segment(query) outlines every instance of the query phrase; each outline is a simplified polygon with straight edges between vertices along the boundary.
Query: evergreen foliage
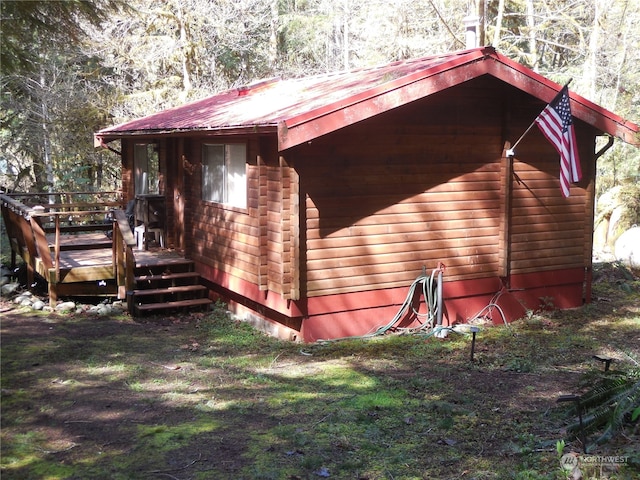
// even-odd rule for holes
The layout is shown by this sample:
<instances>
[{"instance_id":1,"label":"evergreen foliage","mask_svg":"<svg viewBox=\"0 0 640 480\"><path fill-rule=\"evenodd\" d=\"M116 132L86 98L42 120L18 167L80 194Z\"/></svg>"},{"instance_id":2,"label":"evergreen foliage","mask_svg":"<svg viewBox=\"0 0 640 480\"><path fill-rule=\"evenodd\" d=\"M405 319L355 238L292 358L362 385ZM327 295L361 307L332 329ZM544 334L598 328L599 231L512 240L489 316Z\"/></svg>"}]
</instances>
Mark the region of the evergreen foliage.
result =
<instances>
[{"instance_id":1,"label":"evergreen foliage","mask_svg":"<svg viewBox=\"0 0 640 480\"><path fill-rule=\"evenodd\" d=\"M568 433L580 436L582 432L587 435L595 435L594 443L599 445L609 442L627 427L633 428L638 426L638 418L640 414L640 365L636 363L635 367L623 372L607 372L598 375L596 379L589 379L591 386L580 398L580 405L582 417L582 426L577 417L578 413L576 405L568 411L573 421L567 429Z\"/></svg>"}]
</instances>

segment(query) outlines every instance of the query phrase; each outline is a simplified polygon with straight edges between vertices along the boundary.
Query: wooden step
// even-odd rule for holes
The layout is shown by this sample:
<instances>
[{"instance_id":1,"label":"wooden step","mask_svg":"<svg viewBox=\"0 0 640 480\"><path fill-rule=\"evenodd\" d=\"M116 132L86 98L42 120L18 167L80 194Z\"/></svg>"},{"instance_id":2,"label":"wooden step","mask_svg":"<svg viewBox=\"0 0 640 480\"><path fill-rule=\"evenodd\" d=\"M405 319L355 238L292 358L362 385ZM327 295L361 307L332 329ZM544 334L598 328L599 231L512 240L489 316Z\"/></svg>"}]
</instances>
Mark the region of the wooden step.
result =
<instances>
[{"instance_id":1,"label":"wooden step","mask_svg":"<svg viewBox=\"0 0 640 480\"><path fill-rule=\"evenodd\" d=\"M164 257L154 256L150 253L145 251L135 253L136 261L135 269L141 269L178 268L192 267L195 263L191 260L189 260L179 257Z\"/></svg>"},{"instance_id":2,"label":"wooden step","mask_svg":"<svg viewBox=\"0 0 640 480\"><path fill-rule=\"evenodd\" d=\"M132 294L136 297L157 295L166 294L191 293L189 292L202 292L208 290L205 286L198 284L194 285L174 286L162 288L144 289L138 289L133 291Z\"/></svg>"},{"instance_id":3,"label":"wooden step","mask_svg":"<svg viewBox=\"0 0 640 480\"><path fill-rule=\"evenodd\" d=\"M156 310L163 310L179 308L184 308L209 305L213 303L211 299L205 298L198 299L194 299L175 301L159 303L143 304L139 305L135 305L136 310L140 312L148 312Z\"/></svg>"},{"instance_id":4,"label":"wooden step","mask_svg":"<svg viewBox=\"0 0 640 480\"><path fill-rule=\"evenodd\" d=\"M195 272L179 272L166 274L168 273L150 275L146 275L136 276L135 279L136 282L145 282L162 281L178 279L186 279L190 278L197 279L201 276Z\"/></svg>"}]
</instances>

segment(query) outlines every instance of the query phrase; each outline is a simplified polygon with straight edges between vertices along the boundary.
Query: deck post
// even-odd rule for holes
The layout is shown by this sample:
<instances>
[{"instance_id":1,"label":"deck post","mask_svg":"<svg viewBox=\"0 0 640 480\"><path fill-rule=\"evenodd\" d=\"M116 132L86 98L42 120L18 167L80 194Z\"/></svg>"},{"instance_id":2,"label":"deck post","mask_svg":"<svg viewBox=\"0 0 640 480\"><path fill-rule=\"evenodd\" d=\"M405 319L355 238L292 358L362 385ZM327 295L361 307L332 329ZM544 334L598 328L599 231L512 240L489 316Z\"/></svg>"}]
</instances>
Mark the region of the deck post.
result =
<instances>
[{"instance_id":1,"label":"deck post","mask_svg":"<svg viewBox=\"0 0 640 480\"><path fill-rule=\"evenodd\" d=\"M51 308L55 308L58 300L57 281L58 275L55 270L50 270L49 272L48 287L49 305Z\"/></svg>"},{"instance_id":2,"label":"deck post","mask_svg":"<svg viewBox=\"0 0 640 480\"><path fill-rule=\"evenodd\" d=\"M57 283L60 278L60 219L60 215L55 215L55 238L54 253L55 257L54 261L55 271L55 279Z\"/></svg>"},{"instance_id":3,"label":"deck post","mask_svg":"<svg viewBox=\"0 0 640 480\"><path fill-rule=\"evenodd\" d=\"M113 249L114 253L113 258L114 267L118 289L118 299L122 299L126 298L126 276L124 254L124 242L119 227L118 222L114 220L113 239Z\"/></svg>"},{"instance_id":4,"label":"deck post","mask_svg":"<svg viewBox=\"0 0 640 480\"><path fill-rule=\"evenodd\" d=\"M113 249L112 260L113 271L116 279L116 284L118 287L118 298L122 300L122 287L124 283L122 277L122 235L120 235L120 230L118 226L118 222L114 216L113 225L113 236L111 239L113 243L111 248Z\"/></svg>"},{"instance_id":5,"label":"deck post","mask_svg":"<svg viewBox=\"0 0 640 480\"><path fill-rule=\"evenodd\" d=\"M136 243L130 228L127 218L122 210L114 210L114 217L113 241L114 255L115 271L118 288L118 298L123 299L127 298L127 293L133 290L135 282L134 272L135 264L135 259L133 251L133 247Z\"/></svg>"},{"instance_id":6,"label":"deck post","mask_svg":"<svg viewBox=\"0 0 640 480\"><path fill-rule=\"evenodd\" d=\"M129 292L133 290L135 285L134 271L135 261L132 247L130 245L126 245L125 263L126 267L125 282L126 291Z\"/></svg>"}]
</instances>

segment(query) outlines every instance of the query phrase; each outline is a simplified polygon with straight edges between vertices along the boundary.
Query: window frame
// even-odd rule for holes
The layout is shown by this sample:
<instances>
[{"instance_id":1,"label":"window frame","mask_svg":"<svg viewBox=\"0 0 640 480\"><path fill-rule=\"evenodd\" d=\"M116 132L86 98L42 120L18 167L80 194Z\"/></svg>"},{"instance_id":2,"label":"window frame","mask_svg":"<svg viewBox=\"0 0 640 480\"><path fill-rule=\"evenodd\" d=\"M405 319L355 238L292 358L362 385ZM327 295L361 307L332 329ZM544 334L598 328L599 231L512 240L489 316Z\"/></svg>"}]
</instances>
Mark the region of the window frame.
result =
<instances>
[{"instance_id":1,"label":"window frame","mask_svg":"<svg viewBox=\"0 0 640 480\"><path fill-rule=\"evenodd\" d=\"M203 202L212 203L225 207L246 211L248 204L248 176L247 172L248 154L248 147L247 142L203 142L201 147L202 165L202 176L200 184L201 190L200 197ZM209 172L208 169L214 169L217 164L220 168L220 172ZM222 148L222 152L217 154L210 150ZM217 189L213 181L218 183L222 187ZM241 172L241 179L233 178ZM207 185L207 180L212 180L212 184ZM215 155L219 157L216 162ZM238 184L241 180L242 185Z\"/></svg>"}]
</instances>

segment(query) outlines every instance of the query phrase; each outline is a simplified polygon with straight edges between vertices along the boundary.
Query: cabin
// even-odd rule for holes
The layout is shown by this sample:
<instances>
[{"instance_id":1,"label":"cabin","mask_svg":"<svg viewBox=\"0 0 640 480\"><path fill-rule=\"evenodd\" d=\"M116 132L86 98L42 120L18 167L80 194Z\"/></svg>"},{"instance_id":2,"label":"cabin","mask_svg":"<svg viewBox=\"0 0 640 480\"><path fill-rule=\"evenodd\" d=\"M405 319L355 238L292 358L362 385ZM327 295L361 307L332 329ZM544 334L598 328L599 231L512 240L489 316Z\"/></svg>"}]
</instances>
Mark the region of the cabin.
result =
<instances>
[{"instance_id":1,"label":"cabin","mask_svg":"<svg viewBox=\"0 0 640 480\"><path fill-rule=\"evenodd\" d=\"M370 334L398 316L416 279L437 275L444 305L440 307L442 325L465 323L480 312L496 323L521 317L527 309L577 307L591 300L592 248L596 160L612 143L598 149L596 142L601 135L638 145L638 127L570 91L570 102L583 179L571 185L568 198L560 192L558 152L537 127L530 130L512 153L510 148L562 87L486 46L454 53L401 61L373 68L294 79L269 79L96 132L96 146L114 148L109 142L120 141L123 200L153 201L161 215L163 243L191 260L213 298L223 298L237 315L278 336L305 342ZM404 328L416 324L430 291L417 289L401 322Z\"/></svg>"}]
</instances>

